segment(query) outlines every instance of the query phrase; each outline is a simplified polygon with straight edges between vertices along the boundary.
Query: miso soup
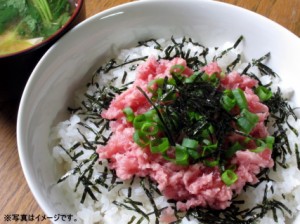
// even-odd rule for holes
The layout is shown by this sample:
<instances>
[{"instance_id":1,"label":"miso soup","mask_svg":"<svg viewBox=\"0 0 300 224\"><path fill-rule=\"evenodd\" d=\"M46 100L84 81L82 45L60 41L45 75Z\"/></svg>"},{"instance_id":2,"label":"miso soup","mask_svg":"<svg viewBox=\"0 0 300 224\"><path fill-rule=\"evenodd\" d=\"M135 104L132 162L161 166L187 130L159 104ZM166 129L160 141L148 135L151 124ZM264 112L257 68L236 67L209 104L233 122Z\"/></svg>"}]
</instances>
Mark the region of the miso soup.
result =
<instances>
[{"instance_id":1,"label":"miso soup","mask_svg":"<svg viewBox=\"0 0 300 224\"><path fill-rule=\"evenodd\" d=\"M20 51L39 43L46 39L63 26L69 19L75 6L71 1L67 0L0 0L0 56Z\"/></svg>"}]
</instances>

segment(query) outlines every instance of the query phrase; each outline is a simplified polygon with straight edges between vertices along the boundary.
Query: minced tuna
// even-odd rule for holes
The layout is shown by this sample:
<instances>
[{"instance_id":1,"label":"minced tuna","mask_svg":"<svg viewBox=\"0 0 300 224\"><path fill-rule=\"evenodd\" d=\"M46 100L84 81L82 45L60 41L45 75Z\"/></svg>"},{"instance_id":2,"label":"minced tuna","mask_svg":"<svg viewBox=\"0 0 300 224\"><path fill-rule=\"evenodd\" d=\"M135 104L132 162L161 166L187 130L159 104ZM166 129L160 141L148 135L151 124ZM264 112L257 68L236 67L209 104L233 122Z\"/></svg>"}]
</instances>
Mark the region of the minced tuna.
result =
<instances>
[{"instance_id":1,"label":"minced tuna","mask_svg":"<svg viewBox=\"0 0 300 224\"><path fill-rule=\"evenodd\" d=\"M185 66L182 75L188 77L194 72L188 68L184 59L178 58L171 60L156 60L155 58L149 57L147 61L138 67L137 71L136 79L131 87L121 94L115 97L108 109L102 112L101 117L111 120L110 125L112 135L106 146L98 146L99 160L108 159L110 168L115 170L118 177L123 180L127 180L135 176L143 177L148 176L158 184L158 188L166 198L176 200L178 209L183 211L198 206L209 207L215 209L224 209L230 206L233 196L240 193L246 183L254 184L258 182L256 175L260 172L262 168L269 168L273 166L273 161L271 157L271 149L267 148L258 152L253 152L254 142L250 140L247 144L247 148L237 151L233 157L228 162L236 167L235 172L238 177L237 181L229 186L224 183L221 178L221 172L219 166L211 167L205 166L202 162L186 165L179 165L167 160L160 154L155 154L151 153L149 147L142 148L133 141L134 128L130 122L127 122L126 117L123 112L123 108L130 107L136 116L149 110L151 106L147 99L136 87L139 87L150 96L147 86L150 81L159 78L170 77L170 69L175 65ZM260 118L249 135L258 138L266 138L269 134L264 124L269 114L268 107L261 103L259 97L254 93L253 88L257 85L257 81L248 76L242 75L234 71L228 74L224 75L221 69L216 62L213 62L202 69L209 75L216 74L220 79L220 88L227 89L234 89L239 88L243 90L247 101L250 112L255 114ZM228 136L227 143L243 142L245 137L234 133Z\"/></svg>"}]
</instances>

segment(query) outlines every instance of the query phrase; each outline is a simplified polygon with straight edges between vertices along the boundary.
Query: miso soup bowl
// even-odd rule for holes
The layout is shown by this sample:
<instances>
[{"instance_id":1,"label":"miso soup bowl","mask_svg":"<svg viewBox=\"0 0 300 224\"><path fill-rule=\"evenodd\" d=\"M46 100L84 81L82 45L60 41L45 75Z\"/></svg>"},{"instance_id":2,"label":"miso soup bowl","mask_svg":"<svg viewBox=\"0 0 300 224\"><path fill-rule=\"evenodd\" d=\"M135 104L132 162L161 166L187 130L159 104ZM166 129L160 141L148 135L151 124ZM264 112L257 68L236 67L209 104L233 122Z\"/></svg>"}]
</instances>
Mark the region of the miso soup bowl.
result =
<instances>
[{"instance_id":1,"label":"miso soup bowl","mask_svg":"<svg viewBox=\"0 0 300 224\"><path fill-rule=\"evenodd\" d=\"M67 194L57 187L57 182L62 175L52 155L52 150L49 144L50 131L58 122L66 120L70 115L67 108L73 104L75 96L75 91L84 86L101 64L110 59L117 50L136 46L138 41L154 38L190 37L207 46L219 46L228 41L235 42L239 36L244 35L243 47L246 60L260 57L271 51L271 57L267 64L275 71L282 76L282 80L288 85L296 90L292 99L299 107L300 97L300 92L298 87L300 70L299 62L300 42L298 37L280 25L262 16L242 8L216 1L182 0L152 0L148 1L137 1L118 6L104 11L82 22L76 26L54 44L41 59L30 77L23 94L20 105L17 124L17 140L20 159L24 174L31 190L39 205L50 218L57 214L71 214L76 217L73 198L67 198Z\"/></svg>"},{"instance_id":2,"label":"miso soup bowl","mask_svg":"<svg viewBox=\"0 0 300 224\"><path fill-rule=\"evenodd\" d=\"M49 37L40 43L33 46L24 50L9 54L0 56L0 73L1 77L0 88L0 101L15 100L20 100L23 90L30 75L36 65L45 52L62 36L75 25L81 20L84 14L84 0L69 0L72 5L74 5L74 9L73 13L65 25Z\"/></svg>"}]
</instances>

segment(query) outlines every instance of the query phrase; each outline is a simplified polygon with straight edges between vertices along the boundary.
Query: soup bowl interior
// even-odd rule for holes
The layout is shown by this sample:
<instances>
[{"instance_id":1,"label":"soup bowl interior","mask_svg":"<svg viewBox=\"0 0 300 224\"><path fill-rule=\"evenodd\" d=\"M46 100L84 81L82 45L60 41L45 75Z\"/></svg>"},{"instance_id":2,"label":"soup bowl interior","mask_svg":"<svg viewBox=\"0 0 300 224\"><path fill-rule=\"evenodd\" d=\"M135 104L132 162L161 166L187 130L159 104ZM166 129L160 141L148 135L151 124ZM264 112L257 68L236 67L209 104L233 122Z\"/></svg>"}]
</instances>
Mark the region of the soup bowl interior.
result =
<instances>
[{"instance_id":1,"label":"soup bowl interior","mask_svg":"<svg viewBox=\"0 0 300 224\"><path fill-rule=\"evenodd\" d=\"M238 7L214 1L202 1L184 0L162 1L153 0L136 2L123 5L102 12L79 24L53 45L40 61L34 70L25 89L21 102L18 116L17 135L19 155L23 170L29 186L41 208L50 216L60 213L76 214L72 206L72 198L66 198L64 193L57 188L56 184L61 175L58 170L49 145L49 136L51 127L68 117L67 107L71 105L75 90L91 77L91 75L100 65L113 56L117 49L126 48L136 46L137 41L153 38L165 38L186 36L191 37L207 46L218 46L227 41L235 41L239 36L244 35L243 47L246 59L257 58L271 51L271 57L268 63L282 78L285 83L293 88L297 88L295 79L299 82L300 67L298 67L297 54L300 50L300 41L295 35L277 24L259 15ZM293 101L300 102L299 90L293 97Z\"/></svg>"}]
</instances>

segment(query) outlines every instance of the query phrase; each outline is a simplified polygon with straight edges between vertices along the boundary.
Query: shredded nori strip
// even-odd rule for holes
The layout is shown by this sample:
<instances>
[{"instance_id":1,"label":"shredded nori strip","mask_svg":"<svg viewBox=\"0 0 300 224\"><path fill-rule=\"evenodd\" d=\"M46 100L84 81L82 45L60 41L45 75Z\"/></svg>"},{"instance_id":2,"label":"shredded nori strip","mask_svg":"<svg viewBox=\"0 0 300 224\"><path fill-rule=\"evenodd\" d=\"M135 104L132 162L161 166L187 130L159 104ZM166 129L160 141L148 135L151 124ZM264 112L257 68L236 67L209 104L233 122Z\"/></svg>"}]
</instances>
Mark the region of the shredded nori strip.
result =
<instances>
[{"instance_id":1,"label":"shredded nori strip","mask_svg":"<svg viewBox=\"0 0 300 224\"><path fill-rule=\"evenodd\" d=\"M295 144L295 152L297 164L298 169L300 170L300 154L299 153L298 144Z\"/></svg>"},{"instance_id":2,"label":"shredded nori strip","mask_svg":"<svg viewBox=\"0 0 300 224\"><path fill-rule=\"evenodd\" d=\"M110 70L118 68L128 64L130 64L134 62L141 61L145 61L148 57L149 56L144 56L146 57L135 58L131 60L127 61L123 62L125 63L117 64L117 62L113 59L111 59L109 63L108 62L104 68L103 67L104 73L108 73Z\"/></svg>"},{"instance_id":3,"label":"shredded nori strip","mask_svg":"<svg viewBox=\"0 0 300 224\"><path fill-rule=\"evenodd\" d=\"M140 41L138 42L138 46L144 46L149 47L149 43L153 43L155 44L154 48L158 50L162 50L162 48L160 44L159 44L157 40L152 38L153 39L151 39L144 41Z\"/></svg>"},{"instance_id":4,"label":"shredded nori strip","mask_svg":"<svg viewBox=\"0 0 300 224\"><path fill-rule=\"evenodd\" d=\"M145 218L149 221L150 221L149 216L141 209L143 208L143 204L142 203L137 201L133 201L132 199L128 198L127 198L122 202L113 201L114 204L118 206L123 207L129 210L135 211L136 212ZM142 208L140 208L141 206Z\"/></svg>"},{"instance_id":5,"label":"shredded nori strip","mask_svg":"<svg viewBox=\"0 0 300 224\"><path fill-rule=\"evenodd\" d=\"M153 207L155 216L155 223L158 224L159 224L159 219L161 211L159 211L156 205L154 200L153 195L154 192L153 187L151 183L149 185L148 183L149 189L146 187L145 180L146 179L142 178L141 179L140 183L144 190L150 202Z\"/></svg>"},{"instance_id":6,"label":"shredded nori strip","mask_svg":"<svg viewBox=\"0 0 300 224\"><path fill-rule=\"evenodd\" d=\"M230 72L231 72L240 61L241 60L241 56L242 55L238 54L236 59L230 64L228 65L226 69L228 74Z\"/></svg>"},{"instance_id":7,"label":"shredded nori strip","mask_svg":"<svg viewBox=\"0 0 300 224\"><path fill-rule=\"evenodd\" d=\"M77 162L77 158L84 154L84 153L85 152L81 151L73 155L70 154L70 152L71 152L76 148L79 146L77 142L75 145L77 147L72 146L69 150L65 149L62 145L59 145L71 159L72 161Z\"/></svg>"}]
</instances>

